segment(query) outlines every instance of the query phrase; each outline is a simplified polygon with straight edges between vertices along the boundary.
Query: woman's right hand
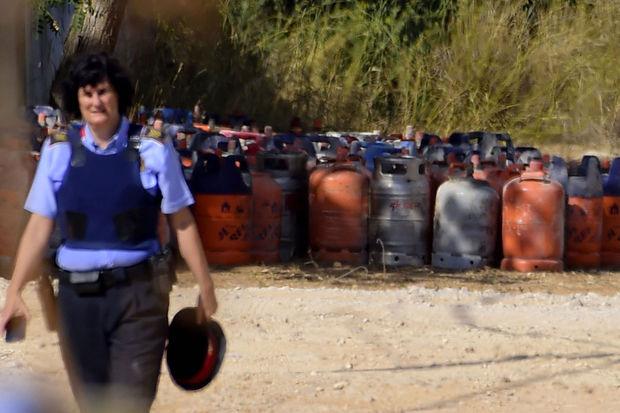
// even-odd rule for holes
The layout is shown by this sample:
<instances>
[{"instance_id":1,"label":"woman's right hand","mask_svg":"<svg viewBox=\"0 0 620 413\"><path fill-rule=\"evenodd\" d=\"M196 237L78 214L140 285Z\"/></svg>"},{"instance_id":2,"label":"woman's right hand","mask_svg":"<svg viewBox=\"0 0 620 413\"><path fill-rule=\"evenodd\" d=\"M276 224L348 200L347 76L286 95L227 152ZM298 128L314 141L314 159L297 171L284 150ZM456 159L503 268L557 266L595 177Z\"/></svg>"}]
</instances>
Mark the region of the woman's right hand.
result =
<instances>
[{"instance_id":1,"label":"woman's right hand","mask_svg":"<svg viewBox=\"0 0 620 413\"><path fill-rule=\"evenodd\" d=\"M13 317L18 316L23 316L29 319L30 315L27 307L22 299L21 294L22 289L34 274L41 272L40 265L48 248L50 236L54 228L54 220L34 212L30 217L20 241L15 260L15 265L9 286L6 292L6 296L4 306L0 312L0 335L5 331L7 322Z\"/></svg>"},{"instance_id":2,"label":"woman's right hand","mask_svg":"<svg viewBox=\"0 0 620 413\"><path fill-rule=\"evenodd\" d=\"M21 292L12 292L7 290L7 295L4 306L0 313L0 331L3 335L6 329L6 325L10 319L16 316L23 316L27 318L25 319L30 319L30 314L28 309L26 305L21 296Z\"/></svg>"}]
</instances>

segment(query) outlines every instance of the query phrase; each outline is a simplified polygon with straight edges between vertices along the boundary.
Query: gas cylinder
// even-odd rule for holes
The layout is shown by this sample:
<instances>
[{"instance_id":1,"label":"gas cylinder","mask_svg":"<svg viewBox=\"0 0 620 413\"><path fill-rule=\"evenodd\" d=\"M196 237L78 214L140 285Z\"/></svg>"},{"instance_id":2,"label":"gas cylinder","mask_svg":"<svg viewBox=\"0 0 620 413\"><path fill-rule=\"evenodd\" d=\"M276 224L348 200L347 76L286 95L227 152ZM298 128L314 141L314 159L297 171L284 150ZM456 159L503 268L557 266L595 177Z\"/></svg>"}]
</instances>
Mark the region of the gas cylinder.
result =
<instances>
[{"instance_id":1,"label":"gas cylinder","mask_svg":"<svg viewBox=\"0 0 620 413\"><path fill-rule=\"evenodd\" d=\"M566 223L566 255L565 260L568 268L585 268L590 269L600 267L601 261L600 253L602 242L603 220L603 188L598 159L594 157L583 157L578 176L568 176L568 197Z\"/></svg>"},{"instance_id":2,"label":"gas cylinder","mask_svg":"<svg viewBox=\"0 0 620 413\"><path fill-rule=\"evenodd\" d=\"M246 264L252 262L252 205L251 184L248 186L247 166L243 157L236 155L228 156L223 159L214 154L200 154L193 171L190 183L195 200L193 210L199 232L208 262L213 264L228 265Z\"/></svg>"},{"instance_id":3,"label":"gas cylinder","mask_svg":"<svg viewBox=\"0 0 620 413\"><path fill-rule=\"evenodd\" d=\"M541 151L534 147L524 146L520 146L515 148L515 163L522 165L529 165L530 161L534 159L542 159Z\"/></svg>"},{"instance_id":4,"label":"gas cylinder","mask_svg":"<svg viewBox=\"0 0 620 413\"><path fill-rule=\"evenodd\" d=\"M496 231L496 255L493 263L499 263L502 257L502 248L501 225L502 221L501 216L501 204L503 192L503 188L506 183L520 175L520 167L514 164L508 164L506 160L506 154L500 153L495 159L491 158L485 161L481 161L478 154L472 155L471 160L474 167L473 178L479 180L487 182L496 192L499 196L500 204L497 223L498 227Z\"/></svg>"},{"instance_id":5,"label":"gas cylinder","mask_svg":"<svg viewBox=\"0 0 620 413\"><path fill-rule=\"evenodd\" d=\"M391 154L399 152L400 150L389 143L380 141L376 141L367 144L365 148L364 154L365 164L366 168L372 173L375 165L374 160L377 157Z\"/></svg>"},{"instance_id":6,"label":"gas cylinder","mask_svg":"<svg viewBox=\"0 0 620 413\"><path fill-rule=\"evenodd\" d=\"M535 271L559 271L563 270L565 207L565 194L561 184L551 180L544 174L542 162L534 159L520 177L512 180L505 185L503 193L502 235L504 255L501 265L502 269L526 272Z\"/></svg>"},{"instance_id":7,"label":"gas cylinder","mask_svg":"<svg viewBox=\"0 0 620 413\"><path fill-rule=\"evenodd\" d=\"M500 199L496 191L485 181L473 178L471 168L466 177L452 177L440 186L437 193L434 220L432 265L437 268L459 270L483 267L492 264L495 259Z\"/></svg>"},{"instance_id":8,"label":"gas cylinder","mask_svg":"<svg viewBox=\"0 0 620 413\"><path fill-rule=\"evenodd\" d=\"M262 152L257 154L256 161L257 170L269 173L282 190L282 211L280 241L280 260L287 263L294 257L304 256L307 250L308 204L308 185L306 168L307 154L300 152L284 153Z\"/></svg>"},{"instance_id":9,"label":"gas cylinder","mask_svg":"<svg viewBox=\"0 0 620 413\"><path fill-rule=\"evenodd\" d=\"M482 161L491 160L497 160L499 155L503 154L509 162L514 162L515 156L515 149L510 136L508 133L501 133L481 131L477 131L475 132L469 132L469 141L473 144L472 149L478 152Z\"/></svg>"},{"instance_id":10,"label":"gas cylinder","mask_svg":"<svg viewBox=\"0 0 620 413\"><path fill-rule=\"evenodd\" d=\"M343 145L339 138L333 136L317 135L314 135L307 137L314 146L317 160L318 163L325 158L330 159L336 159L338 156L338 149L342 147Z\"/></svg>"},{"instance_id":11,"label":"gas cylinder","mask_svg":"<svg viewBox=\"0 0 620 413\"><path fill-rule=\"evenodd\" d=\"M601 258L601 265L607 268L620 268L620 158L614 158L611 163L608 176L604 186L603 211L603 236Z\"/></svg>"},{"instance_id":12,"label":"gas cylinder","mask_svg":"<svg viewBox=\"0 0 620 413\"><path fill-rule=\"evenodd\" d=\"M369 180L367 175L359 165L346 163L338 163L315 169L310 176L309 198L311 213L310 226L312 230L310 241L312 256L316 261L327 263L339 262L347 264L360 265L367 263L368 253L367 247L368 225L368 194Z\"/></svg>"},{"instance_id":13,"label":"gas cylinder","mask_svg":"<svg viewBox=\"0 0 620 413\"><path fill-rule=\"evenodd\" d=\"M555 181L561 184L565 192L568 193L568 168L567 164L564 159L558 156L553 156L550 161L548 168L548 175L550 179Z\"/></svg>"},{"instance_id":14,"label":"gas cylinder","mask_svg":"<svg viewBox=\"0 0 620 413\"><path fill-rule=\"evenodd\" d=\"M282 190L275 180L266 172L253 171L252 173L253 225L253 253L255 261L265 263L276 263L280 261L280 234L282 214Z\"/></svg>"},{"instance_id":15,"label":"gas cylinder","mask_svg":"<svg viewBox=\"0 0 620 413\"><path fill-rule=\"evenodd\" d=\"M430 196L430 185L423 160L409 156L401 157L388 156L375 158L375 166L370 188L370 202L369 243L370 257L372 262L393 266L413 265L422 267L428 259L428 243Z\"/></svg>"},{"instance_id":16,"label":"gas cylinder","mask_svg":"<svg viewBox=\"0 0 620 413\"><path fill-rule=\"evenodd\" d=\"M465 176L465 165L457 160L456 156L452 153L448 153L445 160L438 161L434 160L426 163L429 170L430 183L431 219L433 214L437 190L442 183L446 181L452 176Z\"/></svg>"},{"instance_id":17,"label":"gas cylinder","mask_svg":"<svg viewBox=\"0 0 620 413\"><path fill-rule=\"evenodd\" d=\"M496 191L500 198L503 191L503 188L506 182L520 175L520 171L514 166L506 166L505 159L499 162L491 161L483 161L479 162L474 169L473 174L473 178L478 180L485 181Z\"/></svg>"},{"instance_id":18,"label":"gas cylinder","mask_svg":"<svg viewBox=\"0 0 620 413\"><path fill-rule=\"evenodd\" d=\"M316 196L316 190L320 185L324 178L337 163L335 159L331 159L323 158L312 170L309 176L308 185L308 194L309 216L308 235L310 244L312 244L312 240L319 238L319 230L317 226L312 223L320 222L322 211L318 208L313 208L313 205L317 205Z\"/></svg>"}]
</instances>

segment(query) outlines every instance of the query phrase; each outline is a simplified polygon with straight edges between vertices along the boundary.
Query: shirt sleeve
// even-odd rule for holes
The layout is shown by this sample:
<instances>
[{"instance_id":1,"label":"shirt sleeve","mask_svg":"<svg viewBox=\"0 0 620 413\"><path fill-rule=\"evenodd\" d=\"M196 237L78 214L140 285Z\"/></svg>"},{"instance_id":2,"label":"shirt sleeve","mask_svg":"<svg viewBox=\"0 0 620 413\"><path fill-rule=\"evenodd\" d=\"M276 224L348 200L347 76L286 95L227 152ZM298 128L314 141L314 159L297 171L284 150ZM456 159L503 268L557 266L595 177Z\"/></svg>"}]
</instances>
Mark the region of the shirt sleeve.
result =
<instances>
[{"instance_id":1,"label":"shirt sleeve","mask_svg":"<svg viewBox=\"0 0 620 413\"><path fill-rule=\"evenodd\" d=\"M181 168L179 157L171 142L167 140L163 143L154 139L144 138L140 147L142 156L145 163L145 168L150 169L156 174L157 180L157 184L162 195L161 211L165 214L171 214L194 203L194 199L184 178Z\"/></svg>"},{"instance_id":2,"label":"shirt sleeve","mask_svg":"<svg viewBox=\"0 0 620 413\"><path fill-rule=\"evenodd\" d=\"M55 219L57 214L56 190L60 187L62 180L67 168L70 155L70 148L69 144L65 142L51 144L48 138L44 143L41 152L41 157L38 163L36 172L24 207L27 211Z\"/></svg>"}]
</instances>

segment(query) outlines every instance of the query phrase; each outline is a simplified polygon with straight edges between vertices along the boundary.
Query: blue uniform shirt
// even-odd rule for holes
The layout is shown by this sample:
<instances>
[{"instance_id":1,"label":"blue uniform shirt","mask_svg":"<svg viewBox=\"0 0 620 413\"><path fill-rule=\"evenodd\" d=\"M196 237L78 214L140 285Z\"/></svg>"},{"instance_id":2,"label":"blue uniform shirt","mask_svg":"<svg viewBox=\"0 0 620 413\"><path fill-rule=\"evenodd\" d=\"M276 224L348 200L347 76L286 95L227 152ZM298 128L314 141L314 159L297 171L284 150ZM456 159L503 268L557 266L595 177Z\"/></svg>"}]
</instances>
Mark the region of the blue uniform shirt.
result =
<instances>
[{"instance_id":1,"label":"blue uniform shirt","mask_svg":"<svg viewBox=\"0 0 620 413\"><path fill-rule=\"evenodd\" d=\"M141 169L141 183L148 192L155 194L159 188L162 194L161 211L166 214L174 213L195 202L183 176L178 156L170 140L163 143L158 140L145 137L141 140L139 152L143 165ZM26 210L56 220L57 209L56 192L60 187L70 162L71 154L71 145L69 141L50 143L49 139L44 142L40 161L25 206ZM90 250L70 248L63 245L58 248L57 263L61 268L71 271L84 271L133 265L158 252L160 247L155 239L149 249L136 251L120 250ZM129 122L123 117L120 128L105 149L98 147L93 140L92 134L88 126L84 126L82 142L86 149L98 154L109 155L117 153L127 147Z\"/></svg>"}]
</instances>

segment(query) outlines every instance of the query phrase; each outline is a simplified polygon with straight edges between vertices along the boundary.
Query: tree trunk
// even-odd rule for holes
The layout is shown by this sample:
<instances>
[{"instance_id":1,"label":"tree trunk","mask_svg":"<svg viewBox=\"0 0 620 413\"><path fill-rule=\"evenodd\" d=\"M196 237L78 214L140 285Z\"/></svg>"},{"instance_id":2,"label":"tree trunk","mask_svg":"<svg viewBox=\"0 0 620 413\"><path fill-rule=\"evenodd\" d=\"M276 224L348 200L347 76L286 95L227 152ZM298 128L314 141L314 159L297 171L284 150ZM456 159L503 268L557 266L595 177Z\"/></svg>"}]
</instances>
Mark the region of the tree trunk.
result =
<instances>
[{"instance_id":1,"label":"tree trunk","mask_svg":"<svg viewBox=\"0 0 620 413\"><path fill-rule=\"evenodd\" d=\"M128 0L92 0L90 9L86 10L82 25L72 24L69 34L64 45L64 55L52 86L52 96L57 105L61 105L60 85L68 70L68 63L76 56L84 53L101 52L106 52L110 53L114 50ZM76 11L72 19L74 23L81 17L80 9Z\"/></svg>"}]
</instances>

